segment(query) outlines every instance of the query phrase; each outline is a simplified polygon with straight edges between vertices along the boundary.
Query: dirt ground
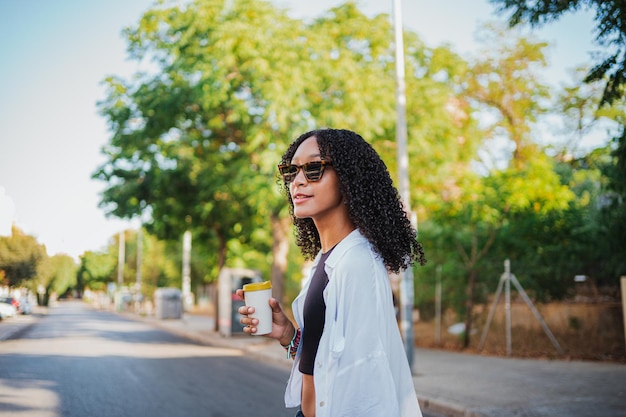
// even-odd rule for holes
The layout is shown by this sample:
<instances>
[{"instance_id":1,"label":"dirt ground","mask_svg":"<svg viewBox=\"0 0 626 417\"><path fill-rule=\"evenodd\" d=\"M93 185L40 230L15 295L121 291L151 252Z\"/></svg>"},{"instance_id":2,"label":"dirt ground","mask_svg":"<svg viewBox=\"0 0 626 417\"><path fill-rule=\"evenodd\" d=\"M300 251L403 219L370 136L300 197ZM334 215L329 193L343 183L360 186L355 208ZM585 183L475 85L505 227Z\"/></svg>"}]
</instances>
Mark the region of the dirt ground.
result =
<instances>
[{"instance_id":1,"label":"dirt ground","mask_svg":"<svg viewBox=\"0 0 626 417\"><path fill-rule=\"evenodd\" d=\"M609 361L626 363L626 345L624 341L624 329L620 304L599 305L595 304L586 304L556 303L538 307L550 330L564 353L560 354L535 317L524 303L513 303L511 307L512 324L511 331L511 357L530 358L546 358L566 360L580 360ZM506 334L503 309L499 306L490 327L483 347L479 352L478 348L485 326L487 312L484 307L478 307L475 329L470 337L470 348L463 350L463 336L452 334L447 331L448 327L458 322L454 314L449 312L443 317L439 341L436 340L436 331L435 320L424 321L418 320L414 326L414 337L415 345L421 347L459 351L507 357ZM193 308L193 314L215 315L214 309L210 304ZM287 315L291 313L287 307Z\"/></svg>"},{"instance_id":2,"label":"dirt ground","mask_svg":"<svg viewBox=\"0 0 626 417\"><path fill-rule=\"evenodd\" d=\"M612 361L626 363L626 351L621 306L613 304L608 305L562 304L540 306L541 316L563 352L561 355L534 315L522 305L513 305L511 311L511 356L525 358L546 358L574 360ZM484 344L480 352L478 348L486 326L486 312L479 313L479 317L470 338L470 347L464 351L488 355L507 356L506 328L504 318L496 316L489 327ZM435 320L417 322L414 327L415 344L422 347L446 349L458 351L463 350L463 334L450 334L447 330L455 321L449 314L443 321L438 341Z\"/></svg>"}]
</instances>

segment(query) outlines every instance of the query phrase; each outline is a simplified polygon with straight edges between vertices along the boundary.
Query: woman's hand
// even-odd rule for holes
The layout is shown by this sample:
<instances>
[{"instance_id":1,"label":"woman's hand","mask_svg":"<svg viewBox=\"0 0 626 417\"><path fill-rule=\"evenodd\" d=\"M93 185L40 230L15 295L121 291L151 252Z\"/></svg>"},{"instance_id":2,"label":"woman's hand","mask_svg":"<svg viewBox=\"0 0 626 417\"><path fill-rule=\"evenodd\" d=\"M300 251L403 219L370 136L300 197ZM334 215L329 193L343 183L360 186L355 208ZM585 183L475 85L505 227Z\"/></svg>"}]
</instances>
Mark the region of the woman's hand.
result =
<instances>
[{"instance_id":1,"label":"woman's hand","mask_svg":"<svg viewBox=\"0 0 626 417\"><path fill-rule=\"evenodd\" d=\"M272 332L263 336L278 340L283 345L288 345L293 337L295 331L295 327L286 315L277 300L270 297L269 302L272 312ZM254 307L242 306L237 310L242 317L239 322L244 325L243 331L246 333L253 334L257 332L258 319L247 316L254 313ZM245 300L244 290L239 289L235 292L240 298Z\"/></svg>"}]
</instances>

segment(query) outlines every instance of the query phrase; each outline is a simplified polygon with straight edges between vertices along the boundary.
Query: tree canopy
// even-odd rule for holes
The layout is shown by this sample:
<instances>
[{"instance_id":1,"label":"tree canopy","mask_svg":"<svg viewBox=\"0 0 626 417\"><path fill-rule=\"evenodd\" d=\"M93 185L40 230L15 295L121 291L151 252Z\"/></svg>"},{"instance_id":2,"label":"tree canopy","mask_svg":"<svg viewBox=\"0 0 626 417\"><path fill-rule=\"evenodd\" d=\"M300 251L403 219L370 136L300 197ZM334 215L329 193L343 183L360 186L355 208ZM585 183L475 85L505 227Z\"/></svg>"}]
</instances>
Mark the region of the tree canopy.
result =
<instances>
[{"instance_id":1,"label":"tree canopy","mask_svg":"<svg viewBox=\"0 0 626 417\"><path fill-rule=\"evenodd\" d=\"M395 176L395 144L389 140L395 128L393 47L391 23L386 15L369 18L348 2L309 24L293 19L264 1L243 1L197 0L181 5L158 7L145 13L138 26L126 31L132 58L153 60L157 68L151 73L141 73L129 81L113 76L107 78L108 95L99 105L101 113L108 121L113 136L103 151L108 160L93 175L108 184L100 204L111 216L147 218L146 229L161 239L178 239L186 229L193 230L194 240L216 254L218 269L226 264L232 248L242 244L260 251L273 251L273 264L280 263L278 248L271 240L286 241L286 201L278 194L276 164L288 143L306 130L327 126L340 126L358 131L385 155ZM464 161L468 165L476 139L463 133L472 127L453 91L459 57L439 51L429 52L414 34L407 39L411 73L447 74L447 81L428 77L410 82L412 96L422 98L410 107L413 132L420 137L409 150L414 158L437 173ZM416 171L412 175L417 186L433 187L442 180L440 175L428 176ZM453 145L463 136L463 151ZM426 192L418 199L434 199ZM446 107L446 102L460 105Z\"/></svg>"},{"instance_id":2,"label":"tree canopy","mask_svg":"<svg viewBox=\"0 0 626 417\"><path fill-rule=\"evenodd\" d=\"M9 287L19 286L28 281L37 277L37 273L47 258L47 253L44 245L40 244L35 237L26 234L18 228L14 226L12 228L12 235L9 237L0 236L0 271L2 271L3 284Z\"/></svg>"},{"instance_id":3,"label":"tree canopy","mask_svg":"<svg viewBox=\"0 0 626 417\"><path fill-rule=\"evenodd\" d=\"M600 104L613 103L623 98L626 84L626 3L622 0L569 0L565 1L555 0L491 0L498 8L501 13L509 13L509 23L513 26L523 23L527 23L534 27L558 20L564 14L586 8L595 9L596 35L596 42L603 47L599 60L587 75L586 81L591 82L606 79L606 84Z\"/></svg>"},{"instance_id":4,"label":"tree canopy","mask_svg":"<svg viewBox=\"0 0 626 417\"><path fill-rule=\"evenodd\" d=\"M284 288L299 288L301 261L293 251L286 200L278 194L276 164L289 142L307 130L329 126L352 129L362 134L383 157L392 175L396 177L394 44L389 16L367 17L351 2L332 9L310 23L291 18L265 1L246 0L196 0L187 2L160 3L124 32L132 59L153 61L153 67L128 79L113 76L106 78L107 94L98 109L109 124L111 139L102 150L107 160L93 174L107 185L100 204L109 215L141 219L150 237L167 243L154 253L153 263L162 253L179 263L176 252L184 231L193 232L195 283L211 282L223 266L252 267L270 275L279 299L286 276L294 282ZM614 262L619 252L604 253L588 236L610 243L621 238L603 224L601 206L607 200L621 208L618 179L623 167L613 157L613 143L589 154L555 151L546 132L537 128L539 121L549 116L561 119L567 135L584 135L600 118L623 124L625 110L617 102L592 111L590 107L600 102L604 91L593 82L590 89L574 88L554 93L537 75L545 65L544 42L513 36L494 26L485 27L485 47L475 59L465 59L445 46L430 48L413 32L405 32L408 151L410 163L411 205L418 214L420 236L431 262L416 275L418 300L422 307L432 301L434 269L443 266L449 305L466 316L466 328L471 329L472 302L484 300L495 286L504 258L525 268L515 273L536 298L547 299L564 297L570 288L573 274L586 273L606 282L622 267ZM101 262L102 269L89 267L91 254L83 259L83 274L92 270L95 283L110 279L115 257ZM163 264L150 276L156 284L178 279L171 264ZM610 211L611 225L618 225L619 211ZM130 244L126 257L132 265L134 248ZM126 281L133 280L130 266L125 272ZM504 152L492 152L501 145Z\"/></svg>"}]
</instances>

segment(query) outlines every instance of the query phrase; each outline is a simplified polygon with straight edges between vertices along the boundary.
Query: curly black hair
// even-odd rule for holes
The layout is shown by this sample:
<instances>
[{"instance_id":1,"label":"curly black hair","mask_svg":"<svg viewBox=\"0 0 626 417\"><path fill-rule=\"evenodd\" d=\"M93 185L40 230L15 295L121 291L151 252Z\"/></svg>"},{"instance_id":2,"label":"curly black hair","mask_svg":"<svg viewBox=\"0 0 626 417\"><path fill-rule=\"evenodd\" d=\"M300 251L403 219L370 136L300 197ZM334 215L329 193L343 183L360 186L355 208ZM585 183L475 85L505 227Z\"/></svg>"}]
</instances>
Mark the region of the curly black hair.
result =
<instances>
[{"instance_id":1,"label":"curly black hair","mask_svg":"<svg viewBox=\"0 0 626 417\"><path fill-rule=\"evenodd\" d=\"M340 183L340 188L348 206L349 216L359 230L371 243L374 249L382 258L388 270L397 273L411 265L416 261L423 265L426 261L422 245L417 240L417 234L405 212L398 191L394 186L386 165L371 145L355 132L342 129L320 129L304 133L293 142L282 156L281 163L290 163L297 149L304 140L316 136L322 160L331 161ZM287 195L290 206L290 213L295 226L296 242L306 259L313 259L321 248L320 236L311 218L297 218L294 214L294 206L290 196L288 183L282 183L282 190Z\"/></svg>"}]
</instances>

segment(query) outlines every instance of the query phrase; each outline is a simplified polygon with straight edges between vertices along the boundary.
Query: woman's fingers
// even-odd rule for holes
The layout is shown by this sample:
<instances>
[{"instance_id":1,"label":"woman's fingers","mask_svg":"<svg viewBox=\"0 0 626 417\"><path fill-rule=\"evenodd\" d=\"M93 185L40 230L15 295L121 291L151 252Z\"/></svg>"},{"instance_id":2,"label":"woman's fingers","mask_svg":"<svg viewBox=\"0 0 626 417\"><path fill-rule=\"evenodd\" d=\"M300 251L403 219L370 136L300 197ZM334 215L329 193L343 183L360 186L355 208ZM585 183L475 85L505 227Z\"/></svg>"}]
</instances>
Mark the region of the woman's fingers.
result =
<instances>
[{"instance_id":1,"label":"woman's fingers","mask_svg":"<svg viewBox=\"0 0 626 417\"><path fill-rule=\"evenodd\" d=\"M278 313L282 312L282 309L279 303L276 299L272 297L272 298L269 299L269 303L271 308L274 313Z\"/></svg>"},{"instance_id":2,"label":"woman's fingers","mask_svg":"<svg viewBox=\"0 0 626 417\"><path fill-rule=\"evenodd\" d=\"M255 310L254 307L242 306L238 308L238 313L243 316L250 315L248 314L253 314Z\"/></svg>"},{"instance_id":3,"label":"woman's fingers","mask_svg":"<svg viewBox=\"0 0 626 417\"><path fill-rule=\"evenodd\" d=\"M277 339L281 338L287 327L293 327L291 323L285 314L279 302L274 298L270 298L269 303L272 310L272 314L273 328L271 334L265 335ZM240 322L243 326L243 331L249 334L253 334L257 332L257 326L259 322L257 318L253 318L249 316L255 312L254 307L244 306L240 306L237 311L241 315ZM237 295L243 299L243 291L237 289Z\"/></svg>"},{"instance_id":4,"label":"woman's fingers","mask_svg":"<svg viewBox=\"0 0 626 417\"><path fill-rule=\"evenodd\" d=\"M247 316L254 313L255 309L253 307L243 306L238 309L238 313L242 316L240 319L240 323L244 326L243 331L246 333L256 333L257 330L256 325L258 325L258 319Z\"/></svg>"}]
</instances>

